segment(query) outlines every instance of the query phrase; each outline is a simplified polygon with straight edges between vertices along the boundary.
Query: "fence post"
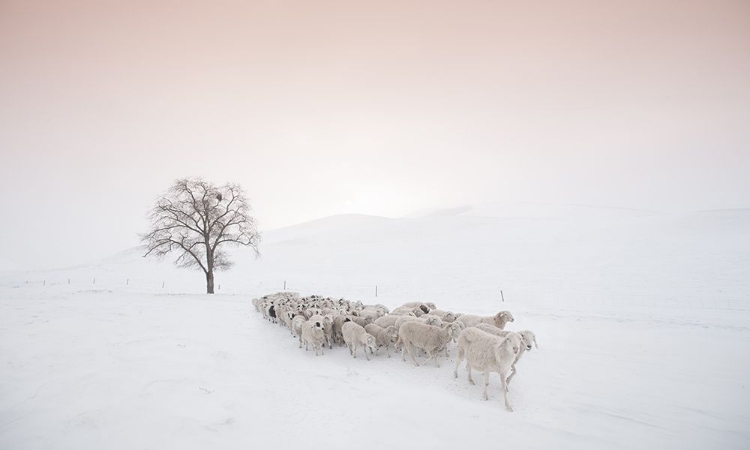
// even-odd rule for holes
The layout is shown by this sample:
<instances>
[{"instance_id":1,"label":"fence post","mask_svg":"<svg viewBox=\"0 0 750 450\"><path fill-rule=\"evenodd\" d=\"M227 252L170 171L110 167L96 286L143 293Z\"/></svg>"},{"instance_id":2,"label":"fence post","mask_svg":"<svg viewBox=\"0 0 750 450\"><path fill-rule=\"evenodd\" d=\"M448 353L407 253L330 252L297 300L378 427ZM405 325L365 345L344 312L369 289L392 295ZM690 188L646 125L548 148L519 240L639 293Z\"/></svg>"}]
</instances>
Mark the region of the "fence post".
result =
<instances>
[{"instance_id":1,"label":"fence post","mask_svg":"<svg viewBox=\"0 0 750 450\"><path fill-rule=\"evenodd\" d=\"M284 281L284 288L282 289L286 290L286 281Z\"/></svg>"},{"instance_id":2,"label":"fence post","mask_svg":"<svg viewBox=\"0 0 750 450\"><path fill-rule=\"evenodd\" d=\"M126 285L129 285L129 279L130 278L126 279Z\"/></svg>"},{"instance_id":3,"label":"fence post","mask_svg":"<svg viewBox=\"0 0 750 450\"><path fill-rule=\"evenodd\" d=\"M94 278L93 281L92 285L93 283L95 285L96 278Z\"/></svg>"},{"instance_id":4,"label":"fence post","mask_svg":"<svg viewBox=\"0 0 750 450\"><path fill-rule=\"evenodd\" d=\"M46 286L46 278L43 282L43 286Z\"/></svg>"},{"instance_id":5,"label":"fence post","mask_svg":"<svg viewBox=\"0 0 750 450\"><path fill-rule=\"evenodd\" d=\"M165 281L163 281L162 287L163 289L165 285Z\"/></svg>"},{"instance_id":6,"label":"fence post","mask_svg":"<svg viewBox=\"0 0 750 450\"><path fill-rule=\"evenodd\" d=\"M504 291L500 290L502 302L504 302L504 297L503 292Z\"/></svg>"},{"instance_id":7,"label":"fence post","mask_svg":"<svg viewBox=\"0 0 750 450\"><path fill-rule=\"evenodd\" d=\"M375 285L375 297L378 297L378 287L379 286Z\"/></svg>"},{"instance_id":8,"label":"fence post","mask_svg":"<svg viewBox=\"0 0 750 450\"><path fill-rule=\"evenodd\" d=\"M69 285L70 283L70 279L69 277L67 281L68 283Z\"/></svg>"},{"instance_id":9,"label":"fence post","mask_svg":"<svg viewBox=\"0 0 750 450\"><path fill-rule=\"evenodd\" d=\"M221 290L221 286L219 283L218 288L218 290Z\"/></svg>"}]
</instances>

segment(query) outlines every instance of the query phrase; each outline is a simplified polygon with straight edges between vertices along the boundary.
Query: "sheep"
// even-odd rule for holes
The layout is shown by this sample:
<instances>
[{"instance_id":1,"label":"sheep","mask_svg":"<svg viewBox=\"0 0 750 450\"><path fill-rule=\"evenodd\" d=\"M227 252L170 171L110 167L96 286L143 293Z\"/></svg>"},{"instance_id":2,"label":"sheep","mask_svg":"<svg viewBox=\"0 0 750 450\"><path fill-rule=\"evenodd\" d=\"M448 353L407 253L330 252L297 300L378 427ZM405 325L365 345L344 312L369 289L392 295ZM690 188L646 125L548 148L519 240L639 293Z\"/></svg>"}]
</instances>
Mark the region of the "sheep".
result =
<instances>
[{"instance_id":1,"label":"sheep","mask_svg":"<svg viewBox=\"0 0 750 450\"><path fill-rule=\"evenodd\" d=\"M367 333L363 327L354 322L345 322L342 328L343 339L349 349L352 356L356 359L356 354L358 345L362 345L367 360L369 361L370 359L367 353L368 347L372 354L377 346L375 337Z\"/></svg>"},{"instance_id":2,"label":"sheep","mask_svg":"<svg viewBox=\"0 0 750 450\"><path fill-rule=\"evenodd\" d=\"M390 314L393 315L408 315L411 313L418 317L426 313L421 308L417 307L412 308L410 307L400 307L393 310Z\"/></svg>"},{"instance_id":3,"label":"sheep","mask_svg":"<svg viewBox=\"0 0 750 450\"><path fill-rule=\"evenodd\" d=\"M310 317L309 321L317 322L321 322L323 325L325 340L324 344L328 345L330 350L332 348L333 334L333 321L332 317L317 314Z\"/></svg>"},{"instance_id":4,"label":"sheep","mask_svg":"<svg viewBox=\"0 0 750 450\"><path fill-rule=\"evenodd\" d=\"M486 323L495 326L503 330L507 322L514 322L514 316L508 311L502 311L493 316L481 316L464 314L457 316L456 321L463 323L467 327L473 327L480 323Z\"/></svg>"},{"instance_id":5,"label":"sheep","mask_svg":"<svg viewBox=\"0 0 750 450\"><path fill-rule=\"evenodd\" d=\"M396 342L398 338L398 329L394 326L390 326L386 328L383 328L375 324L369 324L365 326L365 331L376 338L377 352L381 346L386 348L387 355L390 359L390 351L389 353L390 344Z\"/></svg>"},{"instance_id":6,"label":"sheep","mask_svg":"<svg viewBox=\"0 0 750 450\"><path fill-rule=\"evenodd\" d=\"M339 345L343 345L344 341L343 342L342 325L350 320L348 317L340 315L333 317L332 333L334 342L338 343Z\"/></svg>"},{"instance_id":7,"label":"sheep","mask_svg":"<svg viewBox=\"0 0 750 450\"><path fill-rule=\"evenodd\" d=\"M511 333L505 338L494 335L470 326L460 333L458 341L458 354L454 371L454 378L458 378L457 371L461 362L466 359L469 383L474 384L470 370L475 369L484 372L484 389L483 396L485 400L489 399L488 394L489 376L490 372L496 372L500 375L506 408L512 412L513 410L508 397L506 375L520 350L521 344L519 336L515 333Z\"/></svg>"},{"instance_id":8,"label":"sheep","mask_svg":"<svg viewBox=\"0 0 750 450\"><path fill-rule=\"evenodd\" d=\"M521 346L519 352L510 368L511 372L507 380L506 390L512 378L517 372L516 365L524 353L532 350L532 342L538 350L535 334L529 330L523 330L517 332L521 340ZM497 327L485 324L479 324L475 328L501 337L505 337L513 332L498 329Z\"/></svg>"},{"instance_id":9,"label":"sheep","mask_svg":"<svg viewBox=\"0 0 750 450\"><path fill-rule=\"evenodd\" d=\"M373 323L383 328L390 326L395 325L398 319L405 316L389 314L375 320ZM417 316L412 313L405 315L411 317L417 318L415 317Z\"/></svg>"},{"instance_id":10,"label":"sheep","mask_svg":"<svg viewBox=\"0 0 750 450\"><path fill-rule=\"evenodd\" d=\"M435 309L431 309L429 314L438 316L439 317L444 321L442 322L449 322L447 323L453 322L456 320L456 316L453 312L449 311L439 310Z\"/></svg>"},{"instance_id":11,"label":"sheep","mask_svg":"<svg viewBox=\"0 0 750 450\"><path fill-rule=\"evenodd\" d=\"M351 321L356 323L362 327L364 328L366 325L372 323L373 321L371 318L367 317L359 317L351 315L346 317Z\"/></svg>"},{"instance_id":12,"label":"sheep","mask_svg":"<svg viewBox=\"0 0 750 450\"><path fill-rule=\"evenodd\" d=\"M293 332L299 339L299 346L301 349L303 342L301 332L301 326L306 320L304 316L298 313L292 320L291 327Z\"/></svg>"},{"instance_id":13,"label":"sheep","mask_svg":"<svg viewBox=\"0 0 750 450\"><path fill-rule=\"evenodd\" d=\"M271 303L272 304L268 304L265 308L265 315L272 323L276 323L277 321L277 317L275 309L275 305Z\"/></svg>"},{"instance_id":14,"label":"sheep","mask_svg":"<svg viewBox=\"0 0 750 450\"><path fill-rule=\"evenodd\" d=\"M308 344L312 345L315 351L315 355L318 356L318 350L320 350L320 354L324 355L324 343L325 339L323 322L320 320L311 321L302 322L301 327L301 338L305 343L305 350L308 351Z\"/></svg>"},{"instance_id":15,"label":"sheep","mask_svg":"<svg viewBox=\"0 0 750 450\"><path fill-rule=\"evenodd\" d=\"M399 338L397 344L401 343L403 345L402 352L402 361L405 361L405 352L408 352L415 365L420 366L411 350L411 345L423 350L427 353L428 359L423 362L427 363L430 359L434 359L437 367L440 367L437 356L439 351L453 338L458 336L461 332L460 327L456 324L446 324L441 327L419 323L419 322L410 321L402 324L399 330Z\"/></svg>"},{"instance_id":16,"label":"sheep","mask_svg":"<svg viewBox=\"0 0 750 450\"><path fill-rule=\"evenodd\" d=\"M436 305L434 303L430 302L408 302L400 306L402 307L413 308L420 308L426 313L430 312L432 310L437 309Z\"/></svg>"}]
</instances>

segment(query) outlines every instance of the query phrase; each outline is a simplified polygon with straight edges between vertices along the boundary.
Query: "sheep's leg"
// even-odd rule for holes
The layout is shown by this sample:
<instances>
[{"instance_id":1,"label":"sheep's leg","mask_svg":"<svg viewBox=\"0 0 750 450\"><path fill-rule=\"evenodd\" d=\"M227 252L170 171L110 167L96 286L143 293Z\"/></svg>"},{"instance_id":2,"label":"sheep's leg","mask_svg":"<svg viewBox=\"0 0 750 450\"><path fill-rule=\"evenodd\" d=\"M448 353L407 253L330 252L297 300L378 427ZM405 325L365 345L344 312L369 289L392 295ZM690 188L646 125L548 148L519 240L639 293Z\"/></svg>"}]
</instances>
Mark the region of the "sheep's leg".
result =
<instances>
[{"instance_id":1,"label":"sheep's leg","mask_svg":"<svg viewBox=\"0 0 750 450\"><path fill-rule=\"evenodd\" d=\"M457 379L457 374L458 368L463 359L461 355L460 354L457 358L456 365L454 369L454 379Z\"/></svg>"},{"instance_id":2,"label":"sheep's leg","mask_svg":"<svg viewBox=\"0 0 750 450\"><path fill-rule=\"evenodd\" d=\"M419 364L416 359L413 353L412 352L412 345L409 343L404 343L404 347L408 347L408 352L415 365L415 366L419 366Z\"/></svg>"},{"instance_id":3,"label":"sheep's leg","mask_svg":"<svg viewBox=\"0 0 750 450\"><path fill-rule=\"evenodd\" d=\"M353 356L356 360L357 347L356 342L354 342L355 343L352 343L353 352Z\"/></svg>"},{"instance_id":4,"label":"sheep's leg","mask_svg":"<svg viewBox=\"0 0 750 450\"><path fill-rule=\"evenodd\" d=\"M440 367L438 362L437 359L437 352L434 353L436 354L431 354L431 353L426 351L428 358L422 363L426 365L428 361L434 359L436 363L437 367Z\"/></svg>"},{"instance_id":5,"label":"sheep's leg","mask_svg":"<svg viewBox=\"0 0 750 450\"><path fill-rule=\"evenodd\" d=\"M473 379L472 380L472 375L471 366L467 360L466 368L468 373L468 380L473 386L475 383Z\"/></svg>"},{"instance_id":6,"label":"sheep's leg","mask_svg":"<svg viewBox=\"0 0 750 450\"><path fill-rule=\"evenodd\" d=\"M402 345L401 351L402 357L402 361L405 361L405 354L406 350L405 346Z\"/></svg>"},{"instance_id":7,"label":"sheep's leg","mask_svg":"<svg viewBox=\"0 0 750 450\"><path fill-rule=\"evenodd\" d=\"M390 345L389 343L386 347L386 350L388 358L391 358L390 353L389 348L390 350Z\"/></svg>"},{"instance_id":8,"label":"sheep's leg","mask_svg":"<svg viewBox=\"0 0 750 450\"><path fill-rule=\"evenodd\" d=\"M514 410L513 409L509 401L508 393L508 389L506 379L506 373L501 373L501 381L504 395L505 405L508 411L512 412ZM489 377L489 372L486 372L487 376L487 380Z\"/></svg>"},{"instance_id":9,"label":"sheep's leg","mask_svg":"<svg viewBox=\"0 0 750 450\"><path fill-rule=\"evenodd\" d=\"M369 361L370 361L367 350L368 350L368 346L366 345L364 345L363 348L365 356L368 362ZM371 352L372 354L372 349Z\"/></svg>"},{"instance_id":10,"label":"sheep's leg","mask_svg":"<svg viewBox=\"0 0 750 450\"><path fill-rule=\"evenodd\" d=\"M324 352L325 344L322 344L320 347L321 356L322 355L324 355Z\"/></svg>"},{"instance_id":11,"label":"sheep's leg","mask_svg":"<svg viewBox=\"0 0 750 450\"><path fill-rule=\"evenodd\" d=\"M512 365L511 368L511 373L508 377L506 383L506 392L507 390L507 385L509 385L512 379L516 373L516 369L515 365Z\"/></svg>"},{"instance_id":12,"label":"sheep's leg","mask_svg":"<svg viewBox=\"0 0 750 450\"><path fill-rule=\"evenodd\" d=\"M489 376L490 372L485 370L484 375L484 398L485 400L489 400L488 396Z\"/></svg>"}]
</instances>

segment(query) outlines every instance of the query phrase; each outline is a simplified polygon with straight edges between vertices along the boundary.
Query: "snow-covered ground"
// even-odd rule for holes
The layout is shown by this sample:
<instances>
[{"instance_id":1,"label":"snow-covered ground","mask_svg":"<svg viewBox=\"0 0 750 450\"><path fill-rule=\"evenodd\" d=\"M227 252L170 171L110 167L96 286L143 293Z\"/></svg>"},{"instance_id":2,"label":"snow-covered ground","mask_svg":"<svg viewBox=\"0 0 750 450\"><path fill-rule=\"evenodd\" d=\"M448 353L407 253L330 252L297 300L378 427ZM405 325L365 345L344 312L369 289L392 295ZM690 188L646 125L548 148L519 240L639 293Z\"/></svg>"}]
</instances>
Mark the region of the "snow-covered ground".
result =
<instances>
[{"instance_id":1,"label":"snow-covered ground","mask_svg":"<svg viewBox=\"0 0 750 450\"><path fill-rule=\"evenodd\" d=\"M238 253L236 268L217 277L221 292L206 297L200 274L143 259L136 248L97 262L57 271L0 273L0 449L88 448L290 448L300 445L359 448L394 447L462 448L474 445L531 448L749 448L750 438L750 210L673 214L611 209L533 205L484 205L425 213L401 219L360 216L337 216L266 233L260 260ZM524 357L509 392L516 412L505 412L496 375L491 380L489 403L481 400L481 386L470 386L462 368L456 381L452 378L453 361L442 360L442 366L415 367L399 358L352 359L344 348L335 348L320 357L300 349L288 331L264 321L249 305L253 297L283 289L285 280L289 289L395 306L410 300L429 300L454 311L489 314L509 308L517 319L507 328L535 330L541 347Z\"/></svg>"}]
</instances>

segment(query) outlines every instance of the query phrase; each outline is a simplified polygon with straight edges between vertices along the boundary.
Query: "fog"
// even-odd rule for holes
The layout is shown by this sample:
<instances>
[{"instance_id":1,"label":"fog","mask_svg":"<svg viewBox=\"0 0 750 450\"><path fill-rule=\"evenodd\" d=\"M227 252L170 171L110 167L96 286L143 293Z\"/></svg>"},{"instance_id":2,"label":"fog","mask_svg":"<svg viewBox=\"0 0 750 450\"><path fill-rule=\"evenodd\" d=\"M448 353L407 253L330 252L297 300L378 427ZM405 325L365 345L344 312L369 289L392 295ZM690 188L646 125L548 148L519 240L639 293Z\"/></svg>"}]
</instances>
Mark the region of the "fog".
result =
<instances>
[{"instance_id":1,"label":"fog","mask_svg":"<svg viewBox=\"0 0 750 450\"><path fill-rule=\"evenodd\" d=\"M421 209L490 202L532 202L640 208L665 212L750 207L750 6L742 1L547 2L541 5L512 2L207 2L203 5L161 1L123 3L3 1L0 5L0 257L0 270L52 268L93 260L138 244L137 233L146 230L145 212L175 178L196 175L218 183L238 181L248 192L261 228L267 230L334 214L357 213L399 217Z\"/></svg>"}]
</instances>

